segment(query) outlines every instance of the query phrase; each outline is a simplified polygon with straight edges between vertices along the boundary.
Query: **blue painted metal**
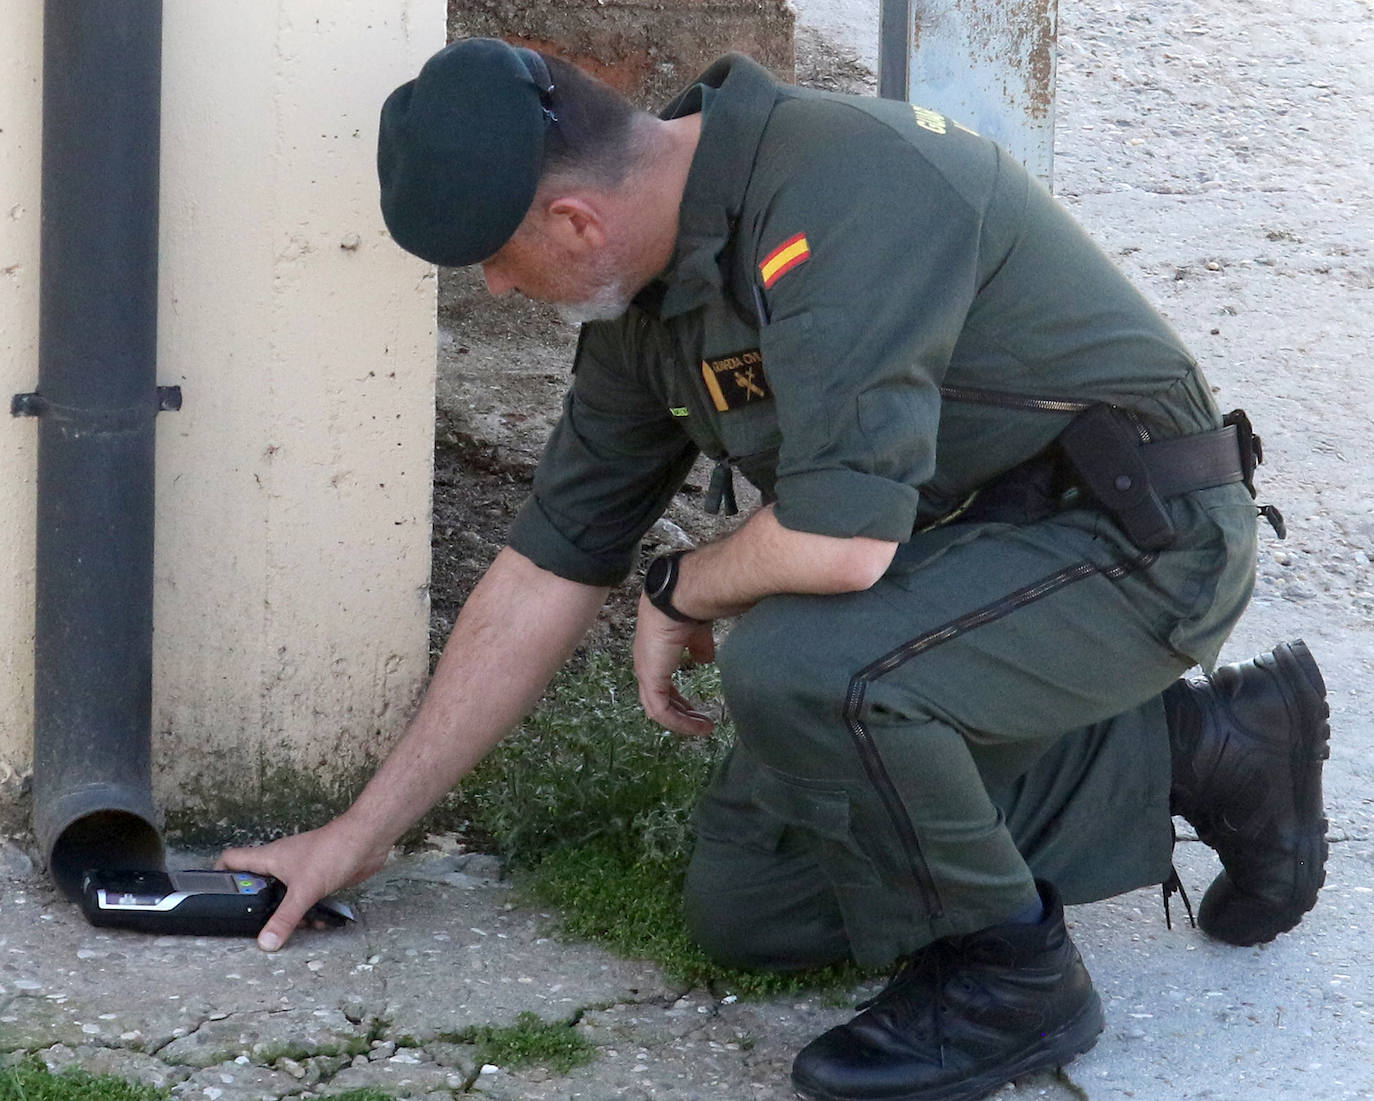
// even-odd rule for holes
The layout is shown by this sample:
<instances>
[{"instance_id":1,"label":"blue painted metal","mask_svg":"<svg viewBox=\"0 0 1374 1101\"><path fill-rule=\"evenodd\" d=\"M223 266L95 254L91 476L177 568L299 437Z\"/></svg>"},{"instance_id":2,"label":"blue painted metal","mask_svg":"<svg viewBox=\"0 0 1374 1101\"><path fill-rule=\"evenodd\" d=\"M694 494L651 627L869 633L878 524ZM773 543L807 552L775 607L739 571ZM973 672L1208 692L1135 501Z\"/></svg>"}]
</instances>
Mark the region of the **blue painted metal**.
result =
<instances>
[{"instance_id":1,"label":"blue painted metal","mask_svg":"<svg viewBox=\"0 0 1374 1101\"><path fill-rule=\"evenodd\" d=\"M898 98L899 81L905 76L905 99L938 111L999 142L1047 184L1052 181L1057 20L1057 0L882 0L880 35L880 92ZM908 70L902 75L897 58L898 40L904 29ZM885 75L891 87L883 88Z\"/></svg>"}]
</instances>

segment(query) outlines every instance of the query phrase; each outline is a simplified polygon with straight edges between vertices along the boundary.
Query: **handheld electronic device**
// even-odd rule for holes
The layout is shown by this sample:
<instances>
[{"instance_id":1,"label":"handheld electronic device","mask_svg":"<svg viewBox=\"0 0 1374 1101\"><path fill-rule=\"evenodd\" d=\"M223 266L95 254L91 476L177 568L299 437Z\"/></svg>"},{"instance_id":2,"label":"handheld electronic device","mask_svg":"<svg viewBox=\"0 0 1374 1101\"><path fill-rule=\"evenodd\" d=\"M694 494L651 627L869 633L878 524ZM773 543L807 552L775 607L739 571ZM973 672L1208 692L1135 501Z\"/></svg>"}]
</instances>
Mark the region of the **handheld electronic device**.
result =
<instances>
[{"instance_id":1,"label":"handheld electronic device","mask_svg":"<svg viewBox=\"0 0 1374 1101\"><path fill-rule=\"evenodd\" d=\"M83 912L92 925L126 928L161 934L222 935L257 935L285 895L285 886L277 879L245 872L195 869L180 871L91 870L84 874L80 904ZM307 913L307 919L338 925L354 918L347 904L324 899Z\"/></svg>"}]
</instances>

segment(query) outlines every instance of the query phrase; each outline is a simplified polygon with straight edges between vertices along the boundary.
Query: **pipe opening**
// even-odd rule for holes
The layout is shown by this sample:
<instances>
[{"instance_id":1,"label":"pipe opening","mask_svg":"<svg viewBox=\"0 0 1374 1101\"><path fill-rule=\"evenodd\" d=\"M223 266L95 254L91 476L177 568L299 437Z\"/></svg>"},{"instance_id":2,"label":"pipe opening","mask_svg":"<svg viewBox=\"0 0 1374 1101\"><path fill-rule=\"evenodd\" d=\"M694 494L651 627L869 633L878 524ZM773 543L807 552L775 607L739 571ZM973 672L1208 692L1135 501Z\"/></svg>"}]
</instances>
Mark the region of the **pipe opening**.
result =
<instances>
[{"instance_id":1,"label":"pipe opening","mask_svg":"<svg viewBox=\"0 0 1374 1101\"><path fill-rule=\"evenodd\" d=\"M104 810L76 819L61 832L54 844L49 859L50 874L68 897L75 900L80 894L82 876L88 870L161 870L166 862L160 832L143 818L130 812Z\"/></svg>"}]
</instances>

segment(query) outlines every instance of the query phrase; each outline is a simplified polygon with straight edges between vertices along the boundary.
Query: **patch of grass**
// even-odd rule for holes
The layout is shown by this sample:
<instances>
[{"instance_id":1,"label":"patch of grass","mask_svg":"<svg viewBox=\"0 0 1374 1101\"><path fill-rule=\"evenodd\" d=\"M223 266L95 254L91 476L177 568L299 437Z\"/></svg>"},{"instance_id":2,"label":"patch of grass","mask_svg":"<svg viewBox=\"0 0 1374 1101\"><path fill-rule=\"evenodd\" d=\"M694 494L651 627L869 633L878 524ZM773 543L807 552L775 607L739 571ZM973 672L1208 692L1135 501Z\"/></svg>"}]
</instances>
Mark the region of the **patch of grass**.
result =
<instances>
[{"instance_id":1,"label":"patch of grass","mask_svg":"<svg viewBox=\"0 0 1374 1101\"><path fill-rule=\"evenodd\" d=\"M168 1101L173 1096L169 1090L136 1083L108 1075L93 1075L77 1070L69 1070L53 1075L39 1059L31 1058L16 1066L0 1068L0 1101ZM395 1096L372 1087L362 1087L322 1096L319 1101L396 1101Z\"/></svg>"},{"instance_id":2,"label":"patch of grass","mask_svg":"<svg viewBox=\"0 0 1374 1101\"><path fill-rule=\"evenodd\" d=\"M694 803L734 737L731 725L722 721L713 739L680 738L648 722L640 708L629 654L611 651L592 654L584 666L560 673L544 702L517 733L506 740L463 784L459 794L469 816L468 832L482 836L515 868L518 880L537 901L558 909L566 933L599 943L625 956L654 960L675 980L744 996L766 996L819 988L832 990L852 986L862 975L852 966L790 975L724 969L712 963L688 938L682 910L682 885L693 842L690 818ZM705 665L682 674L680 687L689 698L711 701L720 695L716 668Z\"/></svg>"},{"instance_id":3,"label":"patch of grass","mask_svg":"<svg viewBox=\"0 0 1374 1101\"><path fill-rule=\"evenodd\" d=\"M671 863L685 860L691 851L690 811L733 735L725 722L714 739L680 738L648 722L640 708L629 655L598 651L579 668L564 671L555 680L547 697L518 732L505 740L461 786L457 795L470 816L470 827L484 834L503 858L516 866L533 867L554 849L606 843L640 859ZM719 695L718 677L713 667L699 667L682 676L682 690L690 697L709 700Z\"/></svg>"},{"instance_id":4,"label":"patch of grass","mask_svg":"<svg viewBox=\"0 0 1374 1101\"><path fill-rule=\"evenodd\" d=\"M558 1074L566 1074L574 1068L592 1062L595 1057L595 1048L571 1024L544 1021L532 1012L521 1012L512 1026L476 1026L453 1036L455 1042L477 1045L476 1059L479 1064L490 1064L507 1069L534 1066L546 1067Z\"/></svg>"},{"instance_id":5,"label":"patch of grass","mask_svg":"<svg viewBox=\"0 0 1374 1101\"><path fill-rule=\"evenodd\" d=\"M624 956L654 960L671 979L686 985L701 986L718 995L733 994L743 997L771 997L810 989L837 993L851 988L866 976L856 966L842 965L805 972L786 973L726 968L712 961L688 936L682 910L681 891L686 862L636 862L614 847L591 844L552 850L522 881L538 900L560 908L562 929L570 935L596 942Z\"/></svg>"},{"instance_id":6,"label":"patch of grass","mask_svg":"<svg viewBox=\"0 0 1374 1101\"><path fill-rule=\"evenodd\" d=\"M40 1061L28 1060L21 1064L0 1069L0 1101L164 1101L171 1096L167 1090L127 1081L116 1077L104 1075L97 1076L74 1070L52 1075Z\"/></svg>"}]
</instances>

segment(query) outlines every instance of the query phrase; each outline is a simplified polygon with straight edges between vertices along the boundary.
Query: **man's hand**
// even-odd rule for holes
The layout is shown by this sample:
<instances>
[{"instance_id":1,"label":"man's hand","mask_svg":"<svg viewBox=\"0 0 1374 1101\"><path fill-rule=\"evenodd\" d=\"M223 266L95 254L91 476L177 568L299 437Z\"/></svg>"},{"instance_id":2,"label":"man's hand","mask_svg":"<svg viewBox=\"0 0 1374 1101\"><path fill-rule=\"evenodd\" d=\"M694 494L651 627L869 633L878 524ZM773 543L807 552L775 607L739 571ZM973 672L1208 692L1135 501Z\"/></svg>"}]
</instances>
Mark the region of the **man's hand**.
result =
<instances>
[{"instance_id":1,"label":"man's hand","mask_svg":"<svg viewBox=\"0 0 1374 1101\"><path fill-rule=\"evenodd\" d=\"M314 904L322 898L343 888L362 882L381 869L385 862L388 849L379 850L351 830L345 819L339 818L318 829L283 839L264 846L226 849L215 864L216 868L246 871L274 876L288 886L285 897L258 935L257 942L263 950L272 952L283 946Z\"/></svg>"},{"instance_id":2,"label":"man's hand","mask_svg":"<svg viewBox=\"0 0 1374 1101\"><path fill-rule=\"evenodd\" d=\"M368 878L383 866L391 845L476 763L530 708L596 616L608 590L561 579L508 547L499 555L467 599L422 702L403 737L349 809L324 827L260 847L225 850L218 866L271 875L288 885L284 900L259 935L258 944L269 952L280 947L319 898Z\"/></svg>"},{"instance_id":3,"label":"man's hand","mask_svg":"<svg viewBox=\"0 0 1374 1101\"><path fill-rule=\"evenodd\" d=\"M704 736L712 734L714 722L705 714L693 708L676 686L672 677L681 664L684 651L688 652L695 663L707 663L714 660L714 642L710 622L686 623L675 621L658 610L641 593L633 651L641 705L649 719L678 734Z\"/></svg>"}]
</instances>

